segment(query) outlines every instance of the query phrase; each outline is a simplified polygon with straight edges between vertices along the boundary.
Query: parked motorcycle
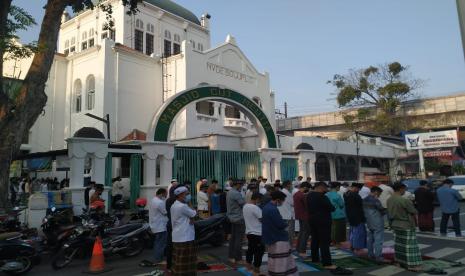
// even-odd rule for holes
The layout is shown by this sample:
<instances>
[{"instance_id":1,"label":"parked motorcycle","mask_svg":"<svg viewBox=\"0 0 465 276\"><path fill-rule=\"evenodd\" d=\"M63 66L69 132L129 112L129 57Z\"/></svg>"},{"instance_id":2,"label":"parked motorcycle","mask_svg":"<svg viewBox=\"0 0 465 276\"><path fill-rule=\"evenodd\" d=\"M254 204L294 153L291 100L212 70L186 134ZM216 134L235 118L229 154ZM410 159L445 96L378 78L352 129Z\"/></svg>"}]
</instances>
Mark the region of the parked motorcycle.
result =
<instances>
[{"instance_id":1,"label":"parked motorcycle","mask_svg":"<svg viewBox=\"0 0 465 276\"><path fill-rule=\"evenodd\" d=\"M33 228L29 228L25 225L21 223L19 217L21 212L27 208L25 207L15 207L6 214L0 216L0 233L18 232L22 233L23 237L26 238L34 236L37 236L37 229Z\"/></svg>"},{"instance_id":2,"label":"parked motorcycle","mask_svg":"<svg viewBox=\"0 0 465 276\"><path fill-rule=\"evenodd\" d=\"M194 222L195 232L196 236L196 240L198 245L209 244L216 247L220 246L224 243L225 239L225 232L226 214L217 214L205 219L199 220Z\"/></svg>"},{"instance_id":3,"label":"parked motorcycle","mask_svg":"<svg viewBox=\"0 0 465 276\"><path fill-rule=\"evenodd\" d=\"M104 229L104 223L100 223L97 225L93 224L85 225L76 228L68 240L52 259L52 267L55 269L60 269L65 267L70 264L76 255L87 256L91 254L94 242L97 235L102 236L103 248L104 255L119 254L126 257L131 257L139 255L144 249L144 237L149 227L147 224L138 223L130 224L108 229Z\"/></svg>"},{"instance_id":4,"label":"parked motorcycle","mask_svg":"<svg viewBox=\"0 0 465 276\"><path fill-rule=\"evenodd\" d=\"M82 220L83 218L72 215L72 211L68 210L58 210L53 207L48 215L43 219L41 227L45 238L42 242L42 250L53 252L56 252L61 246L72 234L75 228L82 224Z\"/></svg>"},{"instance_id":5,"label":"parked motorcycle","mask_svg":"<svg viewBox=\"0 0 465 276\"><path fill-rule=\"evenodd\" d=\"M32 242L28 243L20 238L24 235L18 232L12 232L0 234L0 271L12 275L17 275L25 273L29 271L32 267L40 262L40 258L36 250L32 244Z\"/></svg>"}]
</instances>

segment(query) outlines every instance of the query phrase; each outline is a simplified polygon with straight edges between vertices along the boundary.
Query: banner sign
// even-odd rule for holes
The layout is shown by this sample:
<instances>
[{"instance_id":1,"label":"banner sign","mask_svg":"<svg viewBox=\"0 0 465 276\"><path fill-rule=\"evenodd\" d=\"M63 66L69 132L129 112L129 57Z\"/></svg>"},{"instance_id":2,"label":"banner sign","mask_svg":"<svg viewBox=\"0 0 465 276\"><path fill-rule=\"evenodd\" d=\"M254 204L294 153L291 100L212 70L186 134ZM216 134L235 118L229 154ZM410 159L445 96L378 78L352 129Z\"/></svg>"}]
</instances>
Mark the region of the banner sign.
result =
<instances>
[{"instance_id":1,"label":"banner sign","mask_svg":"<svg viewBox=\"0 0 465 276\"><path fill-rule=\"evenodd\" d=\"M452 151L450 150L442 150L438 151L432 151L424 152L424 157L448 157L452 156Z\"/></svg>"},{"instance_id":2,"label":"banner sign","mask_svg":"<svg viewBox=\"0 0 465 276\"><path fill-rule=\"evenodd\" d=\"M450 130L446 131L442 131L424 133L410 134L406 135L405 138L406 146L407 150L415 150L433 148L454 147L458 146L458 139L456 130Z\"/></svg>"}]
</instances>

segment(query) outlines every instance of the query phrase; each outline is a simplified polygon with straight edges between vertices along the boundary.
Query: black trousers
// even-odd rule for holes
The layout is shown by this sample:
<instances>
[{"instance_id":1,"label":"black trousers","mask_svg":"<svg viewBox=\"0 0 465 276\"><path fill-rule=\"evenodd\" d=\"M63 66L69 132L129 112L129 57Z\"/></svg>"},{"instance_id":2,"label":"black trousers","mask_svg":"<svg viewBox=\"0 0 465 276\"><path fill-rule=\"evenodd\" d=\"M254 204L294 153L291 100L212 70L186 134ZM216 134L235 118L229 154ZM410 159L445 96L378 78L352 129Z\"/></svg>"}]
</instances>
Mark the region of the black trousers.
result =
<instances>
[{"instance_id":1,"label":"black trousers","mask_svg":"<svg viewBox=\"0 0 465 276\"><path fill-rule=\"evenodd\" d=\"M167 236L167 241L165 249L166 260L167 264L167 269L171 269L172 267L173 259L172 261L173 250L172 233L172 229L171 224L172 223L168 222L167 231L168 235Z\"/></svg>"},{"instance_id":2,"label":"black trousers","mask_svg":"<svg viewBox=\"0 0 465 276\"><path fill-rule=\"evenodd\" d=\"M245 224L243 223L231 223L231 235L229 243L229 248L228 257L231 259L235 259L235 261L242 261L242 243L243 237L245 233Z\"/></svg>"},{"instance_id":3,"label":"black trousers","mask_svg":"<svg viewBox=\"0 0 465 276\"><path fill-rule=\"evenodd\" d=\"M265 248L265 247L261 240L261 236L250 234L247 235L248 243L248 248L246 252L246 261L249 265L253 263L254 268L260 268L262 263L262 258L264 254Z\"/></svg>"},{"instance_id":4,"label":"black trousers","mask_svg":"<svg viewBox=\"0 0 465 276\"><path fill-rule=\"evenodd\" d=\"M456 236L461 236L460 221L460 214L459 216L460 210L455 213L449 214L446 213L442 213L442 216L440 226L440 233L442 234L446 234L447 232L447 227L449 219L449 217L451 217Z\"/></svg>"},{"instance_id":5,"label":"black trousers","mask_svg":"<svg viewBox=\"0 0 465 276\"><path fill-rule=\"evenodd\" d=\"M328 266L332 265L332 262L330 253L331 231L331 221L310 220L310 229L312 238L311 243L311 252L312 262L320 262L320 253L321 255L322 266Z\"/></svg>"}]
</instances>

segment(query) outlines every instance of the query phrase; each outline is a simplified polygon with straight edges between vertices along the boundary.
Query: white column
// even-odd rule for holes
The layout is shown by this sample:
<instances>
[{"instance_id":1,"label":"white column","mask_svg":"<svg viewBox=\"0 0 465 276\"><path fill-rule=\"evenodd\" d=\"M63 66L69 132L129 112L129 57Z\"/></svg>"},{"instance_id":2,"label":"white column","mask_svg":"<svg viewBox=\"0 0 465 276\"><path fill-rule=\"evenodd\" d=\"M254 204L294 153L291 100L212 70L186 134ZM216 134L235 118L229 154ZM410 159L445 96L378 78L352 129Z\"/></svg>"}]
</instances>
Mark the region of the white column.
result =
<instances>
[{"instance_id":1,"label":"white column","mask_svg":"<svg viewBox=\"0 0 465 276\"><path fill-rule=\"evenodd\" d=\"M279 159L275 158L274 160L273 158L272 164L274 168L273 169L274 173L274 177L273 181L277 180L277 179L281 180L281 166L280 168L281 159Z\"/></svg>"},{"instance_id":2,"label":"white column","mask_svg":"<svg viewBox=\"0 0 465 276\"><path fill-rule=\"evenodd\" d=\"M148 158L144 158L144 178L143 180L144 186L155 186L156 182L156 172L157 158L153 159Z\"/></svg>"},{"instance_id":3,"label":"white column","mask_svg":"<svg viewBox=\"0 0 465 276\"><path fill-rule=\"evenodd\" d=\"M83 186L84 176L84 172L85 158L73 157L71 158L70 167L70 182L69 187L72 188L82 188Z\"/></svg>"},{"instance_id":4,"label":"white column","mask_svg":"<svg viewBox=\"0 0 465 276\"><path fill-rule=\"evenodd\" d=\"M307 168L308 160L302 160L299 155L298 166L298 175L303 177L305 180L308 175L307 174Z\"/></svg>"},{"instance_id":5,"label":"white column","mask_svg":"<svg viewBox=\"0 0 465 276\"><path fill-rule=\"evenodd\" d=\"M103 158L94 157L92 161L93 161L93 165L92 180L96 182L98 184L105 184L105 170L106 160L107 159Z\"/></svg>"},{"instance_id":6,"label":"white column","mask_svg":"<svg viewBox=\"0 0 465 276\"><path fill-rule=\"evenodd\" d=\"M311 177L312 181L316 181L315 164L315 160L311 159L307 161L309 162L307 163L309 176Z\"/></svg>"},{"instance_id":7,"label":"white column","mask_svg":"<svg viewBox=\"0 0 465 276\"><path fill-rule=\"evenodd\" d=\"M262 167L261 168L263 177L268 179L271 180L270 167L270 161L264 160L261 163Z\"/></svg>"},{"instance_id":8,"label":"white column","mask_svg":"<svg viewBox=\"0 0 465 276\"><path fill-rule=\"evenodd\" d=\"M163 156L161 159L160 170L160 186L167 187L168 187L172 178L172 162L173 158L170 158L166 156Z\"/></svg>"},{"instance_id":9,"label":"white column","mask_svg":"<svg viewBox=\"0 0 465 276\"><path fill-rule=\"evenodd\" d=\"M330 169L330 177L331 181L337 181L336 167L335 160L335 156L331 156L329 157Z\"/></svg>"}]
</instances>

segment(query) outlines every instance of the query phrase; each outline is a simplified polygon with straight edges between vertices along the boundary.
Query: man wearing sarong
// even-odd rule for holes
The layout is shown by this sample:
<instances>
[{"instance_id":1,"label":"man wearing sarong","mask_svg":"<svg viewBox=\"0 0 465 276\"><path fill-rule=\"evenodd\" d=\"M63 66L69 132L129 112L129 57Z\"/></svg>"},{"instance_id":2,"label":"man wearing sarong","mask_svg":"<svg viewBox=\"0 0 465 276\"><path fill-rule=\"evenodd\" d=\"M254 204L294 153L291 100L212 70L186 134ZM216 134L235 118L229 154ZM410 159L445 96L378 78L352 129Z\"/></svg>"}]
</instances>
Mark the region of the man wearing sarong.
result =
<instances>
[{"instance_id":1,"label":"man wearing sarong","mask_svg":"<svg viewBox=\"0 0 465 276\"><path fill-rule=\"evenodd\" d=\"M287 229L288 225L281 215L277 207L283 204L287 195L280 191L273 191L271 194L271 201L264 206L262 214L262 238L268 250L268 275L273 276L298 275L298 271L294 260L289 242Z\"/></svg>"},{"instance_id":2,"label":"man wearing sarong","mask_svg":"<svg viewBox=\"0 0 465 276\"><path fill-rule=\"evenodd\" d=\"M415 219L417 212L411 200L403 197L406 190L406 186L399 182L394 185L394 194L387 200L388 215L390 219L391 227L393 229L395 237L395 261L410 271L417 272L421 271L422 260L416 237L415 230L416 226Z\"/></svg>"},{"instance_id":3,"label":"man wearing sarong","mask_svg":"<svg viewBox=\"0 0 465 276\"><path fill-rule=\"evenodd\" d=\"M189 192L186 187L180 187L174 190L174 194L176 197L176 201L172 206L170 212L171 212L172 230L173 252L173 260L172 275L186 276L191 275L196 275L197 263L197 257L196 255L197 251L195 241L195 232L193 219L196 215L196 211L190 208L187 203L191 201Z\"/></svg>"},{"instance_id":4,"label":"man wearing sarong","mask_svg":"<svg viewBox=\"0 0 465 276\"><path fill-rule=\"evenodd\" d=\"M363 202L359 192L363 185L362 183L352 183L349 191L344 194L344 198L346 210L347 217L350 227L349 239L351 243L351 247L355 254L360 254L362 249L366 248L366 229L365 224L366 220L363 209Z\"/></svg>"},{"instance_id":5,"label":"man wearing sarong","mask_svg":"<svg viewBox=\"0 0 465 276\"><path fill-rule=\"evenodd\" d=\"M415 196L415 200L416 208L418 212L418 226L420 231L434 232L434 227L435 227L433 218L434 204L434 194L428 186L428 182L424 180L420 180L420 185L414 192Z\"/></svg>"},{"instance_id":6,"label":"man wearing sarong","mask_svg":"<svg viewBox=\"0 0 465 276\"><path fill-rule=\"evenodd\" d=\"M331 190L326 195L335 209L331 214L332 218L331 237L332 242L337 246L340 246L341 243L346 241L346 223L345 204L343 199L339 192L342 183L336 182L331 182L330 184Z\"/></svg>"}]
</instances>

